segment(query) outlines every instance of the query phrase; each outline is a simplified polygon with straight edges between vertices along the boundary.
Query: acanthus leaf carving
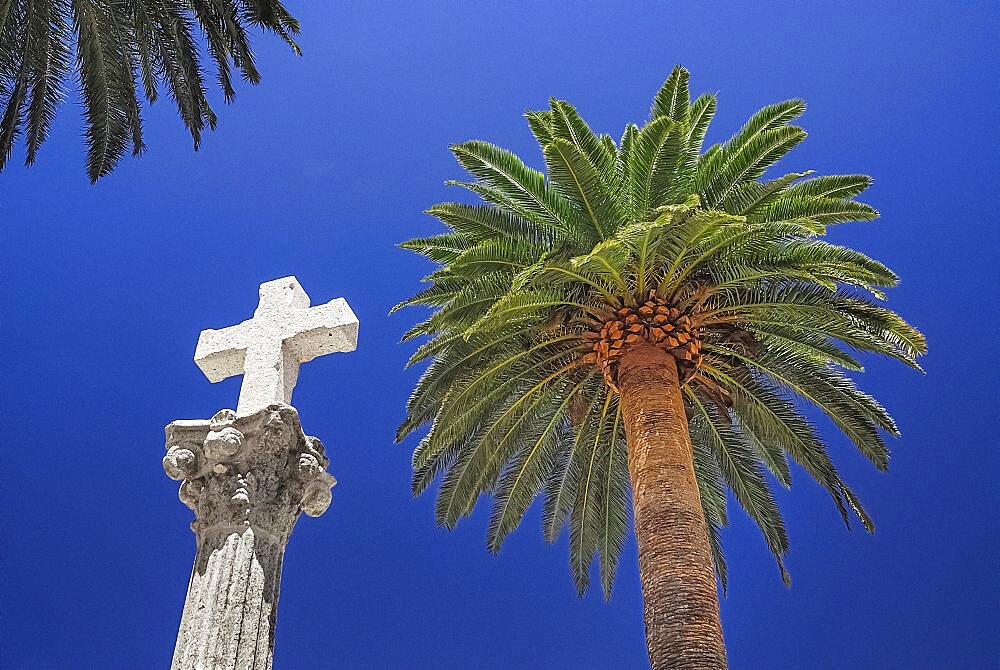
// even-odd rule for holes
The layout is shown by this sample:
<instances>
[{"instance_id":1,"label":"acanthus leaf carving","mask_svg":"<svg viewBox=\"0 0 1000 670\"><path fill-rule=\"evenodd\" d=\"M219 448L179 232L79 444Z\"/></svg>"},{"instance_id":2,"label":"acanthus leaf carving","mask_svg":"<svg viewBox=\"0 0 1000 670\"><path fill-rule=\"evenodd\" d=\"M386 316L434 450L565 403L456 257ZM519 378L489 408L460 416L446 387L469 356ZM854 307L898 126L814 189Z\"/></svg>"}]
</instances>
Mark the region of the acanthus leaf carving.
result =
<instances>
[{"instance_id":1,"label":"acanthus leaf carving","mask_svg":"<svg viewBox=\"0 0 1000 670\"><path fill-rule=\"evenodd\" d=\"M166 427L168 451L162 465L169 478L182 480L179 498L196 513L192 527L201 541L216 531L231 532L250 527L282 541L287 539L301 511L312 517L321 515L330 506L335 478L324 470L330 463L320 440L303 434L296 410L288 405L274 404L254 414L238 418L232 410L221 410L211 420L177 421Z\"/></svg>"}]
</instances>

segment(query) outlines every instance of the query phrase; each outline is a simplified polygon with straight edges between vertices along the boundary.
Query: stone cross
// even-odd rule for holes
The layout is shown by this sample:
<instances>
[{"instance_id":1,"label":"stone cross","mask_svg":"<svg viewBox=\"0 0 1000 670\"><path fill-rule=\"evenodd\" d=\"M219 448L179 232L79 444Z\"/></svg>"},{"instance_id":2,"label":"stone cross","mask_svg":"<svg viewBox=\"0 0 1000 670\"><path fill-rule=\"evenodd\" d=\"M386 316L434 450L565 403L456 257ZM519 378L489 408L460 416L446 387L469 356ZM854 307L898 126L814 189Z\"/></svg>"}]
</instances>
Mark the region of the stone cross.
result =
<instances>
[{"instance_id":1,"label":"stone cross","mask_svg":"<svg viewBox=\"0 0 1000 670\"><path fill-rule=\"evenodd\" d=\"M236 412L237 416L246 416L275 403L290 404L292 391L296 383L300 364L329 353L354 351L357 343L358 320L345 300L340 297L320 306L310 307L310 299L295 277L291 276L260 284L259 303L252 318L237 325L218 330L209 329L202 331L196 348L195 361L212 383L235 375L244 374Z\"/></svg>"},{"instance_id":2,"label":"stone cross","mask_svg":"<svg viewBox=\"0 0 1000 670\"><path fill-rule=\"evenodd\" d=\"M238 410L223 409L208 420L176 420L166 427L167 452L162 465L168 476L181 482L179 494L183 503L193 510L197 549L171 665L172 670L268 670L272 667L275 623L282 565L288 538L301 512L318 517L330 506L335 478L325 470L329 464L322 442L303 433L297 411L288 404L300 364L325 353L355 350L359 322L343 298L310 309L310 300L293 276L261 284L259 305L252 319L228 328L201 332L195 360L212 382L244 373Z\"/></svg>"}]
</instances>

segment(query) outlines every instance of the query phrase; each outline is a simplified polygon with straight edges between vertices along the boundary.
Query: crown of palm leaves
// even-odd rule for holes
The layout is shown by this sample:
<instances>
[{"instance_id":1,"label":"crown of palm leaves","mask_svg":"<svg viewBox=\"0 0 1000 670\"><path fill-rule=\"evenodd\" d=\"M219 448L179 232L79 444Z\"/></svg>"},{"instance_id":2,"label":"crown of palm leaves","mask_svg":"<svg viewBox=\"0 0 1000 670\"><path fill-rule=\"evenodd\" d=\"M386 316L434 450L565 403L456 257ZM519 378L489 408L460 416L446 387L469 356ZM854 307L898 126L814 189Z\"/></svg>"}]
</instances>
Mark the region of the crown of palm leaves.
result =
<instances>
[{"instance_id":1,"label":"crown of palm leaves","mask_svg":"<svg viewBox=\"0 0 1000 670\"><path fill-rule=\"evenodd\" d=\"M717 102L713 94L690 101L687 70L677 66L656 95L648 124L627 126L619 142L591 130L570 103L552 99L548 110L527 112L528 125L542 148L547 175L532 169L510 151L476 140L451 147L473 182L453 182L480 196L482 204L443 203L429 210L449 231L402 244L439 264L426 289L399 305L430 305L432 314L403 337L429 336L410 361L431 360L412 394L398 439L429 423L413 457L413 491L418 494L442 474L436 512L439 523L451 527L470 512L481 493L493 494L487 546L496 552L537 495L543 494L543 535L551 542L568 522L572 573L581 594L587 589L592 556L599 555L604 593L608 598L628 524L627 449L615 381L617 357L640 339L670 351L678 362L694 451L695 469L718 575L726 586L726 573L719 532L727 524L726 489L759 526L786 582L787 535L765 471L784 487L791 485L790 457L829 493L847 525L851 511L870 532L874 525L853 491L842 480L817 432L796 406L803 401L819 408L880 471L890 458L881 433L899 434L889 413L844 373L863 369L853 352L875 352L917 367L916 357L926 350L923 336L879 302L899 278L885 266L859 252L820 240L829 224L874 219L878 212L855 199L872 181L864 175L813 176L811 170L765 179L765 171L807 136L792 123L806 108L800 99L764 106L728 141L700 150Z\"/></svg>"}]
</instances>

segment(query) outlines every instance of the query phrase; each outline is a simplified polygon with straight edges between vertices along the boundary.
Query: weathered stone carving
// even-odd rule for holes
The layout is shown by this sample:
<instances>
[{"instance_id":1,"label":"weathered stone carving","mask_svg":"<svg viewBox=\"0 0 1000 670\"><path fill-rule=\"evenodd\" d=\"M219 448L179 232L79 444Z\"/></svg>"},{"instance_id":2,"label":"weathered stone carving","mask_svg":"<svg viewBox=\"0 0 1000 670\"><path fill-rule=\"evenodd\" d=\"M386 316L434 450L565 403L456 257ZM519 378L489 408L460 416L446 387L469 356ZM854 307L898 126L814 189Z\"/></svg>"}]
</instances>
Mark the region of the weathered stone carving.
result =
<instances>
[{"instance_id":1,"label":"weathered stone carving","mask_svg":"<svg viewBox=\"0 0 1000 670\"><path fill-rule=\"evenodd\" d=\"M260 284L258 306L252 318L234 326L201 331L194 359L212 383L242 373L243 379L236 414L240 416L251 414L275 402L289 404L298 375L300 364L329 353L354 351L357 345L358 321L347 302L340 297L320 306L310 306L312 301L294 276Z\"/></svg>"},{"instance_id":2,"label":"weathered stone carving","mask_svg":"<svg viewBox=\"0 0 1000 670\"><path fill-rule=\"evenodd\" d=\"M244 374L237 410L221 410L211 420L175 421L166 427L167 451L162 464L169 478L181 481L179 497L196 515L191 529L196 533L197 552L172 663L173 670L228 669L262 670L271 667L274 627L282 561L286 543L300 512L317 517L329 508L334 478L325 470L329 463L320 440L303 435L296 410L289 405L301 364L328 353L353 351L357 346L358 321L347 302L339 298L312 308L310 299L294 276L260 284L258 305L251 319L225 329L201 331L194 360L213 383L234 375Z\"/></svg>"},{"instance_id":3,"label":"weathered stone carving","mask_svg":"<svg viewBox=\"0 0 1000 670\"><path fill-rule=\"evenodd\" d=\"M191 670L223 668L263 670L271 667L274 625L284 547L301 511L316 517L328 509L335 480L326 470L329 462L321 441L303 434L296 409L285 404L273 404L253 414L239 417L231 410L221 410L211 420L175 421L166 427L167 451L162 464L169 478L182 481L178 497L196 513L192 528L196 535L197 553L172 664L173 670Z\"/></svg>"}]
</instances>

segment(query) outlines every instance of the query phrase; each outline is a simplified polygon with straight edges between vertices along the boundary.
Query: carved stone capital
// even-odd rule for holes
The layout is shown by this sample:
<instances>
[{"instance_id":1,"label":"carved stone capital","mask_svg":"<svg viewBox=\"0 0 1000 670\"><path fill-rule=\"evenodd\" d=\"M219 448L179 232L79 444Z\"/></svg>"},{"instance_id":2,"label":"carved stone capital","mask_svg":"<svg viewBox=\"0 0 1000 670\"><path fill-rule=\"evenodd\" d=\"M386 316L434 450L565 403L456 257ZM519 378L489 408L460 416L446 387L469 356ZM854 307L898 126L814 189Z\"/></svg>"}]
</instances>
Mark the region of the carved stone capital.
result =
<instances>
[{"instance_id":1,"label":"carved stone capital","mask_svg":"<svg viewBox=\"0 0 1000 670\"><path fill-rule=\"evenodd\" d=\"M200 542L216 531L232 532L252 527L257 535L264 534L284 544L301 510L310 516L319 516L329 508L336 479L326 471L329 461L320 440L303 434L297 412L292 406L273 404L251 415L239 417L231 410L222 410L209 420L175 421L166 427L166 453L162 464L168 477L182 481L178 497L196 513L192 527Z\"/></svg>"}]
</instances>

